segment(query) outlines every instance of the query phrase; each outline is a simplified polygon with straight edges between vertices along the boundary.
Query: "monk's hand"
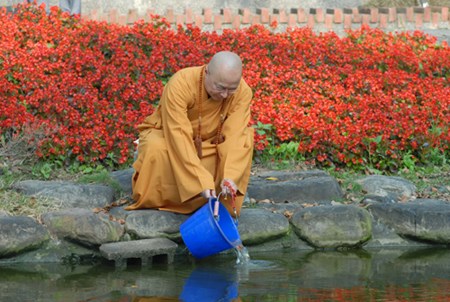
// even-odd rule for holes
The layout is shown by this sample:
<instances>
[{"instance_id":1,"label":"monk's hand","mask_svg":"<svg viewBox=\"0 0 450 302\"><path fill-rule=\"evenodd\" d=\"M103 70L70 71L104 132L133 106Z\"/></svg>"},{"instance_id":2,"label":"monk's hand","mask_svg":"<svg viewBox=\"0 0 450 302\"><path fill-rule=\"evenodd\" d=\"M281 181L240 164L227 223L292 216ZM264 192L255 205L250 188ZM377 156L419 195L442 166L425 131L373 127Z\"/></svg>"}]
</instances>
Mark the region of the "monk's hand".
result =
<instances>
[{"instance_id":1,"label":"monk's hand","mask_svg":"<svg viewBox=\"0 0 450 302\"><path fill-rule=\"evenodd\" d=\"M201 192L201 196L207 199L208 199L212 197L217 198L216 193L214 189L207 189Z\"/></svg>"},{"instance_id":2,"label":"monk's hand","mask_svg":"<svg viewBox=\"0 0 450 302\"><path fill-rule=\"evenodd\" d=\"M237 191L237 187L233 180L225 178L226 179L223 179L221 183L221 187L222 193L232 196L235 196Z\"/></svg>"}]
</instances>

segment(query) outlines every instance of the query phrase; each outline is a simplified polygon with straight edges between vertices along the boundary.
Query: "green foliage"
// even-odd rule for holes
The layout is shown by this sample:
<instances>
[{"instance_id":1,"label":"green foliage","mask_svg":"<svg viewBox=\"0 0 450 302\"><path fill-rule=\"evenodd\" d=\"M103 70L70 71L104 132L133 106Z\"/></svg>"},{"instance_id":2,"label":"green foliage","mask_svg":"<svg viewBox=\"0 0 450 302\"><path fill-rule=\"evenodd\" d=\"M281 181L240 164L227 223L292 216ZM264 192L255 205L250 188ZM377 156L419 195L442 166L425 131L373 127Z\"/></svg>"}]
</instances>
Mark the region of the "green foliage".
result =
<instances>
[{"instance_id":1,"label":"green foliage","mask_svg":"<svg viewBox=\"0 0 450 302\"><path fill-rule=\"evenodd\" d=\"M293 142L292 141L287 143L282 143L277 146L273 145L269 146L265 149L259 152L257 156L257 160L262 164L275 169L287 169L296 165L301 162L304 162L305 160L304 156L298 152L299 143Z\"/></svg>"},{"instance_id":2,"label":"green foliage","mask_svg":"<svg viewBox=\"0 0 450 302\"><path fill-rule=\"evenodd\" d=\"M54 170L55 164L50 162L39 162L39 163L35 165L32 169L32 175L39 179L43 179L47 180L50 179Z\"/></svg>"}]
</instances>

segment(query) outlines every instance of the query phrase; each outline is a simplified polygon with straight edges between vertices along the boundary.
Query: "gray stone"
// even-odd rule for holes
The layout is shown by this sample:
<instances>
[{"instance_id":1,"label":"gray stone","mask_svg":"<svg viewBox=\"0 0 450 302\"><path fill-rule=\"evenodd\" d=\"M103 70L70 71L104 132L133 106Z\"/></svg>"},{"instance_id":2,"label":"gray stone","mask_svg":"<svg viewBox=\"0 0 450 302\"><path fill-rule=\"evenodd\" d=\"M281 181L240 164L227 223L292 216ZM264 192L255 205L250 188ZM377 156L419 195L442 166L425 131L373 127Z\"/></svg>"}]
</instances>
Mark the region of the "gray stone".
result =
<instances>
[{"instance_id":1,"label":"gray stone","mask_svg":"<svg viewBox=\"0 0 450 302\"><path fill-rule=\"evenodd\" d=\"M412 238L416 240L431 242L442 244L450 244L450 205L444 205L433 203L428 204L373 204L367 208L377 220L391 228L398 234L403 237Z\"/></svg>"},{"instance_id":2,"label":"gray stone","mask_svg":"<svg viewBox=\"0 0 450 302\"><path fill-rule=\"evenodd\" d=\"M238 228L243 245L248 245L257 244L281 237L287 234L289 230L289 221L284 215L277 213L273 213L263 209L243 209L239 218L239 223ZM254 223L256 222L265 222L263 223Z\"/></svg>"},{"instance_id":3,"label":"gray stone","mask_svg":"<svg viewBox=\"0 0 450 302\"><path fill-rule=\"evenodd\" d=\"M275 202L306 202L329 201L343 198L343 193L337 181L332 177L321 171L302 171L300 172L276 172L261 174L257 176L252 176L248 188L249 196L257 200L269 199Z\"/></svg>"},{"instance_id":4,"label":"gray stone","mask_svg":"<svg viewBox=\"0 0 450 302\"><path fill-rule=\"evenodd\" d=\"M111 221L107 215L100 213L96 214L89 210L77 208L73 208L47 213L42 215L42 220L51 233L55 234L59 238L66 239L80 243L89 246L97 246L109 242L119 241L124 233L124 227L115 221Z\"/></svg>"},{"instance_id":5,"label":"gray stone","mask_svg":"<svg viewBox=\"0 0 450 302\"><path fill-rule=\"evenodd\" d=\"M382 223L376 218L372 218L372 235L371 239L364 244L364 248L375 248L386 247L390 248L394 247L421 247L427 244L408 239L401 236L395 232L395 230Z\"/></svg>"},{"instance_id":6,"label":"gray stone","mask_svg":"<svg viewBox=\"0 0 450 302\"><path fill-rule=\"evenodd\" d=\"M132 176L134 172L134 168L130 168L128 169L115 171L110 173L110 175L113 179L117 181L122 191L126 194L131 195L132 193Z\"/></svg>"},{"instance_id":7,"label":"gray stone","mask_svg":"<svg viewBox=\"0 0 450 302\"><path fill-rule=\"evenodd\" d=\"M361 202L362 205L367 205L375 203L394 203L398 202L396 200L397 197L391 194L388 194L384 196L376 195L372 194L368 194L367 196L366 194Z\"/></svg>"},{"instance_id":8,"label":"gray stone","mask_svg":"<svg viewBox=\"0 0 450 302\"><path fill-rule=\"evenodd\" d=\"M87 260L88 258L92 262L100 256L97 250L88 248L68 241L55 239L56 240L48 240L37 249L24 252L8 258L0 259L0 264L17 263L63 263L65 264L68 259L79 259L80 261L83 259Z\"/></svg>"},{"instance_id":9,"label":"gray stone","mask_svg":"<svg viewBox=\"0 0 450 302\"><path fill-rule=\"evenodd\" d=\"M282 237L278 238L273 238L270 240L262 242L259 244L246 246L250 254L255 252L259 253L260 252L281 252L289 250L291 251L294 250L298 251L307 250L313 250L314 248L298 237L292 229L290 228L287 234Z\"/></svg>"},{"instance_id":10,"label":"gray stone","mask_svg":"<svg viewBox=\"0 0 450 302\"><path fill-rule=\"evenodd\" d=\"M415 199L408 202L409 204L428 205L443 205L450 206L450 201L448 201L437 199L417 198L419 199Z\"/></svg>"},{"instance_id":11,"label":"gray stone","mask_svg":"<svg viewBox=\"0 0 450 302\"><path fill-rule=\"evenodd\" d=\"M412 199L416 192L416 186L412 183L407 180L400 177L385 176L379 175L372 175L356 181L361 184L364 191L371 195L386 196L395 201L404 201Z\"/></svg>"},{"instance_id":12,"label":"gray stone","mask_svg":"<svg viewBox=\"0 0 450 302\"><path fill-rule=\"evenodd\" d=\"M342 205L332 200L341 196L342 191L335 189L337 182L324 171L310 171L292 172L274 171L251 177L250 183L253 189L259 185L258 193L264 192L260 197L254 192L249 194L253 201L244 204L238 226L242 242L252 251L278 251L287 249L306 250L317 248L327 248L338 249L350 247L378 248L383 247L427 247L437 245L449 245L450 224L450 204L449 200L425 199L414 199L415 187L401 178L391 177L367 177L360 182L368 193L361 202L368 210L351 205ZM134 243L133 239L169 239L182 243L179 226L190 216L156 210L124 211L124 204L118 206L107 207L109 216L102 213L95 214L88 209L72 208L41 215L44 227L35 221L29 229L26 223L20 228L9 229L11 240L7 258L2 258L0 262L50 262L73 256L90 258L99 254L97 247L107 243L130 240L118 247ZM33 182L16 183L16 190L45 197L79 198L81 194L88 193L79 202L74 199L65 205L75 202L86 208L96 204L84 201L96 198L97 193L102 194L100 187L60 182ZM3 254L6 233L2 228L20 220L6 212L0 210L0 258ZM113 172L112 177L125 185L130 185L132 169ZM17 240L15 232L21 232L27 240L38 240L29 245ZM182 245L176 253L187 254L188 250ZM41 242L39 233L32 228L43 230L44 234ZM58 240L48 240L50 231ZM75 251L66 244L85 250ZM125 226L116 223L120 219L125 221ZM6 219L12 223L1 224ZM118 267L124 264L119 260ZM295 201L284 201L291 198ZM113 205L108 200L107 205Z\"/></svg>"},{"instance_id":13,"label":"gray stone","mask_svg":"<svg viewBox=\"0 0 450 302\"><path fill-rule=\"evenodd\" d=\"M24 180L13 185L13 189L25 195L52 199L59 203L62 208L66 208L79 207L88 208L103 207L111 203L114 199L114 189L105 185L90 184L86 185L69 182L52 181Z\"/></svg>"},{"instance_id":14,"label":"gray stone","mask_svg":"<svg viewBox=\"0 0 450 302\"><path fill-rule=\"evenodd\" d=\"M125 210L125 207L129 205L124 205L126 206L121 206L113 207L110 209L108 213L118 219L125 219L134 211L129 211Z\"/></svg>"},{"instance_id":15,"label":"gray stone","mask_svg":"<svg viewBox=\"0 0 450 302\"><path fill-rule=\"evenodd\" d=\"M372 230L370 214L366 210L355 206L342 206L322 206L305 208L295 212L291 219L291 223L299 236L315 247L322 248L357 247L361 245L370 239Z\"/></svg>"},{"instance_id":16,"label":"gray stone","mask_svg":"<svg viewBox=\"0 0 450 302\"><path fill-rule=\"evenodd\" d=\"M154 239L147 239L125 242L108 243L100 246L100 252L106 259L115 261L116 267L123 268L127 266L127 259L134 258L140 258L143 266L148 264L150 258L159 255L167 255L167 259L168 263L173 263L175 251L178 245L174 242L165 238L156 238Z\"/></svg>"},{"instance_id":17,"label":"gray stone","mask_svg":"<svg viewBox=\"0 0 450 302\"><path fill-rule=\"evenodd\" d=\"M11 214L5 211L1 210L0 211L0 217L11 216Z\"/></svg>"},{"instance_id":18,"label":"gray stone","mask_svg":"<svg viewBox=\"0 0 450 302\"><path fill-rule=\"evenodd\" d=\"M179 240L181 237L179 230L180 226L189 216L165 211L151 210L140 210L131 212L127 217L125 227L128 233L132 234L141 239L162 237L174 240Z\"/></svg>"},{"instance_id":19,"label":"gray stone","mask_svg":"<svg viewBox=\"0 0 450 302\"><path fill-rule=\"evenodd\" d=\"M282 203L276 203L258 202L255 207L265 209L274 213L279 213L284 214L289 212L293 212L299 209L299 204L297 203L288 203L290 202Z\"/></svg>"},{"instance_id":20,"label":"gray stone","mask_svg":"<svg viewBox=\"0 0 450 302\"><path fill-rule=\"evenodd\" d=\"M0 257L12 256L26 251L38 248L50 238L48 231L33 219L29 217L21 216L0 216Z\"/></svg>"}]
</instances>

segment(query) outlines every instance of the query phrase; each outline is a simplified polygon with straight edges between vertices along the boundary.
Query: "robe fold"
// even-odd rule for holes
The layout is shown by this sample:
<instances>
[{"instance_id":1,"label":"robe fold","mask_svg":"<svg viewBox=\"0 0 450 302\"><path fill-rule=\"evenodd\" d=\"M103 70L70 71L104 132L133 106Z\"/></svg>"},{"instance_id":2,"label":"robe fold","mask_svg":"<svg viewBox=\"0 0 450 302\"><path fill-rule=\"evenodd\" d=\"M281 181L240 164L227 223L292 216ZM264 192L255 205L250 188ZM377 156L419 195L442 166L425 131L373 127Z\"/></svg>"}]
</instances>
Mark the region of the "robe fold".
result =
<instances>
[{"instance_id":1,"label":"robe fold","mask_svg":"<svg viewBox=\"0 0 450 302\"><path fill-rule=\"evenodd\" d=\"M139 134L138 156L133 165L135 171L132 180L133 198L136 202L125 209L130 210L152 208L186 214L191 213L207 202L200 194L205 189L215 189L218 195L220 191L220 182L225 178L233 180L238 188L235 204L238 215L240 211L249 181L253 150L253 141L254 129L248 126L250 118L250 105L253 92L242 78L235 93L223 101L216 101L209 97L204 87L202 87L201 120L202 158L198 157L194 142L198 131L200 74L204 72L202 66L182 69L173 75L165 87L157 109L138 126ZM216 146L214 142L221 119L221 113L224 117L222 132L224 141ZM231 199L228 195L227 200L220 199L232 215ZM217 164L217 176L214 180L215 172Z\"/></svg>"}]
</instances>

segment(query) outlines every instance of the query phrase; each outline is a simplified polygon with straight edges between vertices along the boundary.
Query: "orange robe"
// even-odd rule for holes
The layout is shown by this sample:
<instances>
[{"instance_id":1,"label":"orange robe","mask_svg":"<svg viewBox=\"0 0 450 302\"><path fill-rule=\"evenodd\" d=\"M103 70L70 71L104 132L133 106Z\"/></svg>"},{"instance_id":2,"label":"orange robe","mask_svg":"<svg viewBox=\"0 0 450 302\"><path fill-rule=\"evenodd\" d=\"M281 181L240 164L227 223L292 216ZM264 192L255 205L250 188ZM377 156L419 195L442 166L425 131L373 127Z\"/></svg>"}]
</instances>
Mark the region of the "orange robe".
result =
<instances>
[{"instance_id":1,"label":"orange robe","mask_svg":"<svg viewBox=\"0 0 450 302\"><path fill-rule=\"evenodd\" d=\"M137 202L126 208L130 210L151 208L187 214L191 213L206 203L206 199L200 196L202 190L215 188L217 195L220 191L220 182L225 178L233 179L238 188L235 204L239 215L249 180L253 150L253 128L248 127L252 91L242 78L235 93L225 100L222 109L222 102L211 99L203 86L201 105L202 109L201 120L202 158L198 158L193 139L197 135L198 125L200 74L203 66L183 69L174 74L164 89L159 105L153 114L147 117L142 124L138 126L139 134L138 156L133 165L135 172L132 179L133 199ZM221 119L221 114L225 115L222 131L225 140L216 146L214 142ZM222 203L232 213L230 198ZM217 176L214 180L216 164L218 164ZM215 162L218 155L218 163Z\"/></svg>"}]
</instances>

